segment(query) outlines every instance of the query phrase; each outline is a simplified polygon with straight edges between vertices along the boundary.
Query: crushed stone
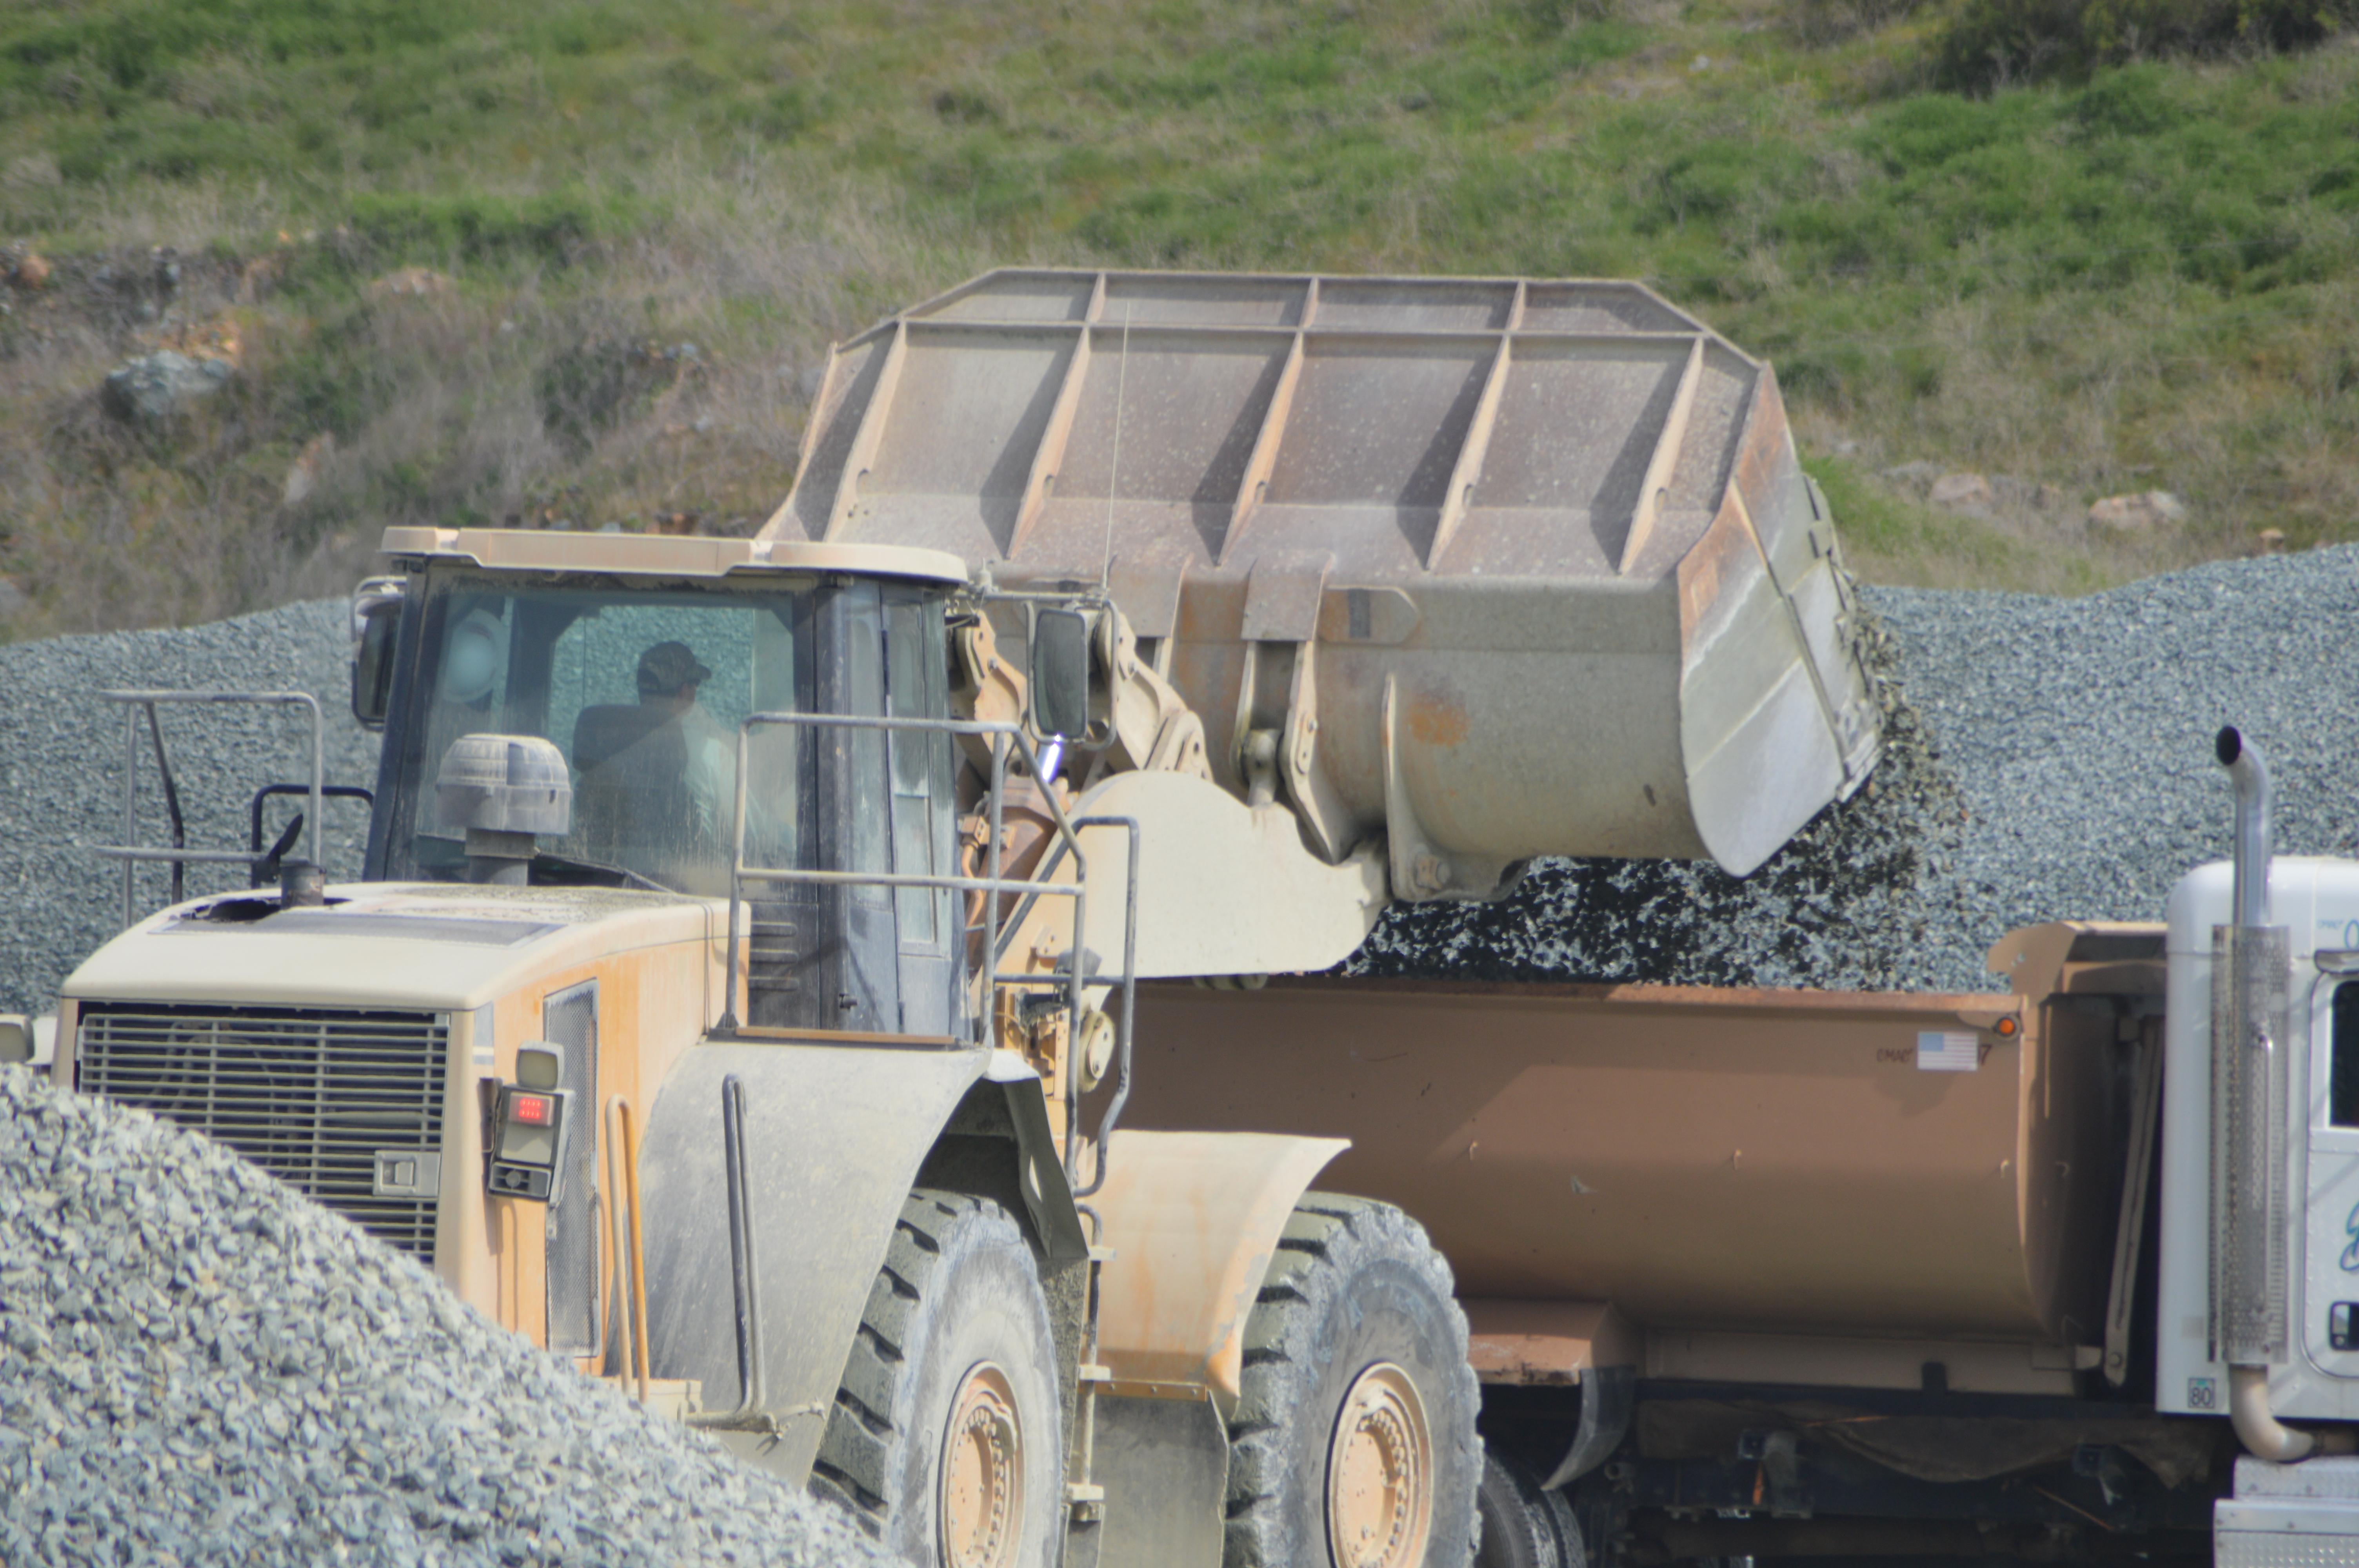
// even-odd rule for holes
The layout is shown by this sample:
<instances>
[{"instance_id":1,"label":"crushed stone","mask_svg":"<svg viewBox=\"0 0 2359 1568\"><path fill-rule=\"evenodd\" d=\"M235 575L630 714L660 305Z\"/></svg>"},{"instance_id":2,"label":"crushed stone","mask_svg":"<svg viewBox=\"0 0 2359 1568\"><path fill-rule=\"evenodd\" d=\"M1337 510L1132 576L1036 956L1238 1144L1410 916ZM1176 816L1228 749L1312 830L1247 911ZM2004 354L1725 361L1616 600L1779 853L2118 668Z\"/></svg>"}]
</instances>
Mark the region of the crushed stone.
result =
<instances>
[{"instance_id":1,"label":"crushed stone","mask_svg":"<svg viewBox=\"0 0 2359 1568\"><path fill-rule=\"evenodd\" d=\"M498 1327L452 1295L425 1269L197 1134L11 1066L0 1069L0 1563L51 1565L347 1564L404 1568L541 1565L857 1564L880 1561L846 1517Z\"/></svg>"}]
</instances>

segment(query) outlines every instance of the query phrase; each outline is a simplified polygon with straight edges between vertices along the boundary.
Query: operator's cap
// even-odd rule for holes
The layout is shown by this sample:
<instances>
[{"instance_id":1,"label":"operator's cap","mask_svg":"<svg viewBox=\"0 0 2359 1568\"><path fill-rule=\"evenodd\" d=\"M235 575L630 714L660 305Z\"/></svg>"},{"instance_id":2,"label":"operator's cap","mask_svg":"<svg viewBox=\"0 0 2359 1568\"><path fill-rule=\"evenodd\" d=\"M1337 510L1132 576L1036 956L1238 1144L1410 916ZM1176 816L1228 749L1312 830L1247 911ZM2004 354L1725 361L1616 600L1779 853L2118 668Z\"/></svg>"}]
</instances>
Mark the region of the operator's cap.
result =
<instances>
[{"instance_id":1,"label":"operator's cap","mask_svg":"<svg viewBox=\"0 0 2359 1568\"><path fill-rule=\"evenodd\" d=\"M699 662L685 643L668 641L650 646L642 655L637 667L636 686L643 694L671 693L687 685L700 684L711 677L712 671Z\"/></svg>"}]
</instances>

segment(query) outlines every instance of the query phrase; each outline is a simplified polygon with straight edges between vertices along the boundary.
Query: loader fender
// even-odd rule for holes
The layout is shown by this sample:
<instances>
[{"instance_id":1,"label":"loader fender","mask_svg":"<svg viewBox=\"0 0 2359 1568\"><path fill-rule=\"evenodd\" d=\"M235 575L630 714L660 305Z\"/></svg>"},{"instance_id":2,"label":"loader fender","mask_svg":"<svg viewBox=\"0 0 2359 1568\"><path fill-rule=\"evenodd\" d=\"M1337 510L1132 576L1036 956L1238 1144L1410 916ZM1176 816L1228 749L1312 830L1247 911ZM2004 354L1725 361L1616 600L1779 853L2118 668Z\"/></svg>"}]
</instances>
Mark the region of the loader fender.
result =
<instances>
[{"instance_id":1,"label":"loader fender","mask_svg":"<svg viewBox=\"0 0 2359 1568\"><path fill-rule=\"evenodd\" d=\"M1257 1134L1124 1130L1114 1140L1106 1182L1092 1206L1104 1220L1101 1240L1114 1251L1100 1276L1100 1348L1117 1392L1184 1397L1185 1390L1208 1390L1224 1420L1234 1410L1240 1392L1245 1325L1293 1206L1318 1173L1350 1144L1344 1140Z\"/></svg>"},{"instance_id":2,"label":"loader fender","mask_svg":"<svg viewBox=\"0 0 2359 1568\"><path fill-rule=\"evenodd\" d=\"M1022 1200L1042 1249L1052 1260L1085 1260L1090 1247L1062 1165L1048 1114L1044 1087L1037 1071L1014 1052L992 1051L982 1077L1003 1089L1019 1152L1018 1180Z\"/></svg>"},{"instance_id":3,"label":"loader fender","mask_svg":"<svg viewBox=\"0 0 2359 1568\"><path fill-rule=\"evenodd\" d=\"M1019 1145L1025 1201L1052 1257L1080 1246L1079 1218L1052 1151L1044 1148L1046 1119L1025 1114L1040 1101L1037 1084L995 1052L711 1042L686 1052L655 1097L641 1152L650 1361L655 1377L701 1380L705 1411L732 1411L741 1400L721 1086L734 1075L745 1092L745 1173L760 1321L762 1410L776 1422L772 1433L723 1436L743 1455L798 1484L808 1476L864 1307L918 1171L972 1088L995 1079L1006 1090Z\"/></svg>"}]
</instances>

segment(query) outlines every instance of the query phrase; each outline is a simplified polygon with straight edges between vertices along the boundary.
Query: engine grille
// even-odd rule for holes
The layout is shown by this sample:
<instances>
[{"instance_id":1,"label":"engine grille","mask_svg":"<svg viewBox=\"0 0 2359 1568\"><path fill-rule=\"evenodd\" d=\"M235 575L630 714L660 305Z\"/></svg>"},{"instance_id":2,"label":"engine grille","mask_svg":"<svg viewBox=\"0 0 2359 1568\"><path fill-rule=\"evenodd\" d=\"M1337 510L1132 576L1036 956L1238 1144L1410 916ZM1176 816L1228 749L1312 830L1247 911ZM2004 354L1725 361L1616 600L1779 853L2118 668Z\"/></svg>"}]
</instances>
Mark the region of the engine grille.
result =
<instances>
[{"instance_id":1,"label":"engine grille","mask_svg":"<svg viewBox=\"0 0 2359 1568\"><path fill-rule=\"evenodd\" d=\"M203 1131L314 1200L430 1266L437 1205L431 1198L375 1196L376 1151L440 1149L448 1032L443 1016L424 1012L248 1009L83 1003L76 1049L75 1085Z\"/></svg>"}]
</instances>

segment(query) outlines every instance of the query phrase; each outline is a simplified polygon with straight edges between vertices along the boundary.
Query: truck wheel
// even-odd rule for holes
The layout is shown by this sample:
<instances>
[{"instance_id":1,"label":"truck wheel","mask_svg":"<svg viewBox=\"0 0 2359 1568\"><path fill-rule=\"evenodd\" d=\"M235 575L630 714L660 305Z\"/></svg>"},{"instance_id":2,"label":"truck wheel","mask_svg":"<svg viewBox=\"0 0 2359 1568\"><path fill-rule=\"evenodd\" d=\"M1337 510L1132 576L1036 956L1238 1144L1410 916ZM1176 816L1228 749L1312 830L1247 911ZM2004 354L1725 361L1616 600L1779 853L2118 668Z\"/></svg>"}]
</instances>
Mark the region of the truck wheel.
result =
<instances>
[{"instance_id":1,"label":"truck wheel","mask_svg":"<svg viewBox=\"0 0 2359 1568\"><path fill-rule=\"evenodd\" d=\"M1488 1454L1477 1500L1483 1527L1474 1568L1586 1568L1586 1556L1571 1509L1561 1492L1544 1489L1538 1476L1520 1462Z\"/></svg>"},{"instance_id":2,"label":"truck wheel","mask_svg":"<svg viewBox=\"0 0 2359 1568\"><path fill-rule=\"evenodd\" d=\"M856 1336L812 1471L811 1490L850 1508L891 1552L908 1562L948 1568L1047 1568L1060 1535L1063 1443L1053 1336L1034 1253L1022 1227L994 1201L921 1188L908 1199Z\"/></svg>"},{"instance_id":3,"label":"truck wheel","mask_svg":"<svg viewBox=\"0 0 2359 1568\"><path fill-rule=\"evenodd\" d=\"M1480 1394L1467 1358L1467 1329L1448 1268L1415 1221L1395 1207L1367 1200L1311 1193L1296 1205L1246 1325L1241 1394L1232 1425L1224 1562L1235 1568L1468 1568L1478 1527L1475 1499L1484 1451L1474 1426Z\"/></svg>"}]
</instances>

